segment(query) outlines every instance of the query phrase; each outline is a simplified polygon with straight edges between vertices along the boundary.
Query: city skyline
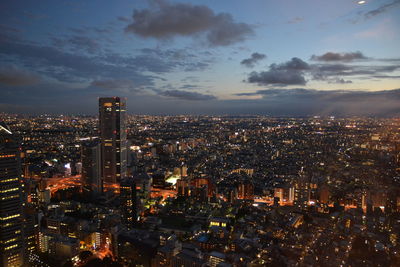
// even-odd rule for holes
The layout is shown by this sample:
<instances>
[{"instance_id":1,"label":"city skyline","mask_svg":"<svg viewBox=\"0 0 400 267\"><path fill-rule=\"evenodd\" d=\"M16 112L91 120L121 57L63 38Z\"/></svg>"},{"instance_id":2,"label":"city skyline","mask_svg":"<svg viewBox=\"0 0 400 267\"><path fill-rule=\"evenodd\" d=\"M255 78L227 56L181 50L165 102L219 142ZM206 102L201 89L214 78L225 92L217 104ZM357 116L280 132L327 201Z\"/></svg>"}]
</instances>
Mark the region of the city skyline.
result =
<instances>
[{"instance_id":1,"label":"city skyline","mask_svg":"<svg viewBox=\"0 0 400 267\"><path fill-rule=\"evenodd\" d=\"M250 3L237 1L142 1L95 2L62 2L45 1L38 3L23 1L7 1L1 4L0 67L0 112L31 113L96 114L97 98L117 95L128 98L129 113L136 114L253 114L279 116L335 115L340 116L398 116L400 108L399 70L400 18L396 15L400 6L400 1L338 1L332 2L306 1L300 6L297 1L278 2L254 1Z\"/></svg>"},{"instance_id":2,"label":"city skyline","mask_svg":"<svg viewBox=\"0 0 400 267\"><path fill-rule=\"evenodd\" d=\"M3 266L62 267L116 266L180 267L185 266L214 267L277 266L398 266L400 261L400 190L400 120L396 118L337 118L333 117L275 118L264 116L144 116L124 115L124 100L116 97L99 99L100 120L95 116L68 116L54 115L22 116L6 114L0 124L0 205L0 223L5 233L0 248ZM119 181L119 167L125 163L108 159L125 148L128 155L127 176ZM114 147L109 152L101 153L101 140L105 147ZM125 138L114 129L126 129L126 142L122 142ZM114 183L109 187L101 186L103 178ZM101 174L102 167L117 170Z\"/></svg>"}]
</instances>

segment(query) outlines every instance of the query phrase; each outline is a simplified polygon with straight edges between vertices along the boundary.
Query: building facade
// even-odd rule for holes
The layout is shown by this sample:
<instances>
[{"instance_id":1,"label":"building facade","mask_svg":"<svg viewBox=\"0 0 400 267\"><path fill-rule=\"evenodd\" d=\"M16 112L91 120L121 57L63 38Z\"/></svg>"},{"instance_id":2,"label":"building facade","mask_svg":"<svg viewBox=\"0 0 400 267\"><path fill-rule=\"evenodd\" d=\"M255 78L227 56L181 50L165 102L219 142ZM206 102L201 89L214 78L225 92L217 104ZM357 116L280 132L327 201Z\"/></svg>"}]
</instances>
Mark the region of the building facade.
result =
<instances>
[{"instance_id":1,"label":"building facade","mask_svg":"<svg viewBox=\"0 0 400 267\"><path fill-rule=\"evenodd\" d=\"M18 137L10 131L6 125L0 122L0 265L5 267L24 266L24 252L25 248L24 244L23 225L23 193L22 183L20 175L21 168L20 153L20 142Z\"/></svg>"},{"instance_id":2,"label":"building facade","mask_svg":"<svg viewBox=\"0 0 400 267\"><path fill-rule=\"evenodd\" d=\"M82 144L81 156L82 166L82 171L81 180L83 187L84 191L89 191L94 193L98 193L102 192L101 173L101 148L100 143L96 141L86 142Z\"/></svg>"},{"instance_id":3,"label":"building facade","mask_svg":"<svg viewBox=\"0 0 400 267\"><path fill-rule=\"evenodd\" d=\"M127 148L126 117L126 103L125 99L116 97L99 98L99 125L101 144L101 174L104 186L104 190L106 190L120 184L121 179L126 178L127 166Z\"/></svg>"}]
</instances>

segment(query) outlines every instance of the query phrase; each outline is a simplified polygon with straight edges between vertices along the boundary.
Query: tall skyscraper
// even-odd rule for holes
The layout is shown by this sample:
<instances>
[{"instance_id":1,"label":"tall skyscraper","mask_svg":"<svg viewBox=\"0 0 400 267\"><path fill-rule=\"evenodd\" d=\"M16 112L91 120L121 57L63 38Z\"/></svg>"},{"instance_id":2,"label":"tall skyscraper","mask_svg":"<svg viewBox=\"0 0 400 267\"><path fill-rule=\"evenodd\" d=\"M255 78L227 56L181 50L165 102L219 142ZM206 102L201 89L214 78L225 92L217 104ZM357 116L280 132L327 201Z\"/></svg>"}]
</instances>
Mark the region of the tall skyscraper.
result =
<instances>
[{"instance_id":1,"label":"tall skyscraper","mask_svg":"<svg viewBox=\"0 0 400 267\"><path fill-rule=\"evenodd\" d=\"M97 140L93 141L84 142L81 147L82 147L81 153L82 171L81 180L83 187L84 191L89 191L95 193L99 193L102 191L101 178L101 161L100 144Z\"/></svg>"},{"instance_id":2,"label":"tall skyscraper","mask_svg":"<svg viewBox=\"0 0 400 267\"><path fill-rule=\"evenodd\" d=\"M0 266L8 267L9 266L23 266L24 262L24 255L23 220L23 201L22 182L20 176L21 167L20 156L20 145L19 138L14 134L10 130L4 123L0 122Z\"/></svg>"},{"instance_id":3,"label":"tall skyscraper","mask_svg":"<svg viewBox=\"0 0 400 267\"><path fill-rule=\"evenodd\" d=\"M115 188L115 185L119 184L121 180L126 177L127 167L127 148L126 117L126 103L125 99L116 97L99 98L99 124L101 143L101 173L105 190Z\"/></svg>"}]
</instances>

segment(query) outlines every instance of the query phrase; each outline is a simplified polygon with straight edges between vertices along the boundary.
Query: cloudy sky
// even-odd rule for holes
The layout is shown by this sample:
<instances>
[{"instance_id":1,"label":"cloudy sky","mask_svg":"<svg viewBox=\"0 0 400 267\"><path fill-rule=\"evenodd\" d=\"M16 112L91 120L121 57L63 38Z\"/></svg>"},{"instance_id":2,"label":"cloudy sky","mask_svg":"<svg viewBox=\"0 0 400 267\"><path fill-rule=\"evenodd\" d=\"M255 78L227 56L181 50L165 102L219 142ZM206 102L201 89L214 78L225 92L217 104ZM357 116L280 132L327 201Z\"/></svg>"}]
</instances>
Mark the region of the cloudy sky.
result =
<instances>
[{"instance_id":1,"label":"cloudy sky","mask_svg":"<svg viewBox=\"0 0 400 267\"><path fill-rule=\"evenodd\" d=\"M6 0L0 2L0 112L19 113L41 113L96 114L98 96L122 96L128 98L128 112L135 114L254 114L302 116L307 115L353 115L400 116L400 0L368 0L363 4L350 0L321 1L317 0L196 0L189 1L159 0L62 0L58 1L50 0Z\"/></svg>"}]
</instances>

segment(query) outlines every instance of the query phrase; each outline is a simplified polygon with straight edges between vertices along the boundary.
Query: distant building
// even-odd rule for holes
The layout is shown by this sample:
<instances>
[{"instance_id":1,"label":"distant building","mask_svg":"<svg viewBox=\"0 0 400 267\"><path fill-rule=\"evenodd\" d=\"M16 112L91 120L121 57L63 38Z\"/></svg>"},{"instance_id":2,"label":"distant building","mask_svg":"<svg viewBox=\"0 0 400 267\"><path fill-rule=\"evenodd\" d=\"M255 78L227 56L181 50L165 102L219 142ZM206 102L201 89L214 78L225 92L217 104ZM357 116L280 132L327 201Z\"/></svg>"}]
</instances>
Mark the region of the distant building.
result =
<instances>
[{"instance_id":1,"label":"distant building","mask_svg":"<svg viewBox=\"0 0 400 267\"><path fill-rule=\"evenodd\" d=\"M246 181L239 184L238 189L238 199L247 200L254 200L254 188L253 184L249 181Z\"/></svg>"},{"instance_id":2,"label":"distant building","mask_svg":"<svg viewBox=\"0 0 400 267\"><path fill-rule=\"evenodd\" d=\"M305 209L308 205L308 204L310 197L310 183L309 178L302 174L298 177L298 178L294 185L294 206L295 206L300 209Z\"/></svg>"},{"instance_id":3,"label":"distant building","mask_svg":"<svg viewBox=\"0 0 400 267\"><path fill-rule=\"evenodd\" d=\"M216 251L212 251L209 256L208 265L211 267L217 267L220 263L224 262L225 258L225 254Z\"/></svg>"},{"instance_id":4,"label":"distant building","mask_svg":"<svg viewBox=\"0 0 400 267\"><path fill-rule=\"evenodd\" d=\"M25 224L24 230L24 234L26 245L25 243L27 255L28 254L34 252L38 247L37 245L38 243L39 225L37 212L33 205L29 205L24 207Z\"/></svg>"},{"instance_id":5,"label":"distant building","mask_svg":"<svg viewBox=\"0 0 400 267\"><path fill-rule=\"evenodd\" d=\"M23 204L22 183L20 179L21 164L20 159L20 145L19 138L14 134L10 130L5 124L0 122L0 266L8 267L9 266L24 266L24 261L25 239L23 233Z\"/></svg>"},{"instance_id":6,"label":"distant building","mask_svg":"<svg viewBox=\"0 0 400 267\"><path fill-rule=\"evenodd\" d=\"M282 188L275 188L274 191L274 199L277 198L279 202L280 205L282 205L284 201L284 189Z\"/></svg>"},{"instance_id":7,"label":"distant building","mask_svg":"<svg viewBox=\"0 0 400 267\"><path fill-rule=\"evenodd\" d=\"M116 97L99 98L99 124L101 144L101 173L104 184L104 190L108 191L109 185L118 184L122 179L126 177L127 169L127 137L125 120L126 114L126 102L123 98Z\"/></svg>"},{"instance_id":8,"label":"distant building","mask_svg":"<svg viewBox=\"0 0 400 267\"><path fill-rule=\"evenodd\" d=\"M51 193L50 189L41 189L43 190L39 190L38 195L38 199L40 204L42 205L46 205L50 203L51 197Z\"/></svg>"},{"instance_id":9,"label":"distant building","mask_svg":"<svg viewBox=\"0 0 400 267\"><path fill-rule=\"evenodd\" d=\"M71 238L63 235L57 234L53 234L45 231L40 233L39 238L39 245L40 251L44 253L48 253L54 257L58 259L69 259L79 254L79 240L75 238Z\"/></svg>"},{"instance_id":10,"label":"distant building","mask_svg":"<svg viewBox=\"0 0 400 267\"><path fill-rule=\"evenodd\" d=\"M175 235L170 236L166 235L161 235L160 238L160 246L157 251L157 253L153 259L152 260L152 266L157 267L168 266L172 266L172 260L174 256L175 256L181 251L182 247L181 243L179 241Z\"/></svg>"},{"instance_id":11,"label":"distant building","mask_svg":"<svg viewBox=\"0 0 400 267\"><path fill-rule=\"evenodd\" d=\"M189 186L188 181L182 179L178 179L176 184L177 194L179 196L183 196L188 197L189 195Z\"/></svg>"},{"instance_id":12,"label":"distant building","mask_svg":"<svg viewBox=\"0 0 400 267\"><path fill-rule=\"evenodd\" d=\"M213 217L209 219L209 224L210 228L222 229L226 229L226 228L228 224L229 220L225 218Z\"/></svg>"},{"instance_id":13,"label":"distant building","mask_svg":"<svg viewBox=\"0 0 400 267\"><path fill-rule=\"evenodd\" d=\"M117 239L118 249L118 256L121 261L127 266L142 265L140 266L150 267L152 259L154 259L157 253L157 249L159 244L159 236L151 234L147 231L138 231L133 230L126 232L122 232L118 235Z\"/></svg>"},{"instance_id":14,"label":"distant building","mask_svg":"<svg viewBox=\"0 0 400 267\"><path fill-rule=\"evenodd\" d=\"M189 251L184 250L176 255L172 260L172 266L175 267L203 267L207 266L207 263L196 254Z\"/></svg>"},{"instance_id":15,"label":"distant building","mask_svg":"<svg viewBox=\"0 0 400 267\"><path fill-rule=\"evenodd\" d=\"M323 204L327 204L329 203L330 195L329 187L326 185L324 185L319 188L319 202Z\"/></svg>"}]
</instances>

